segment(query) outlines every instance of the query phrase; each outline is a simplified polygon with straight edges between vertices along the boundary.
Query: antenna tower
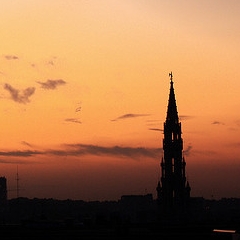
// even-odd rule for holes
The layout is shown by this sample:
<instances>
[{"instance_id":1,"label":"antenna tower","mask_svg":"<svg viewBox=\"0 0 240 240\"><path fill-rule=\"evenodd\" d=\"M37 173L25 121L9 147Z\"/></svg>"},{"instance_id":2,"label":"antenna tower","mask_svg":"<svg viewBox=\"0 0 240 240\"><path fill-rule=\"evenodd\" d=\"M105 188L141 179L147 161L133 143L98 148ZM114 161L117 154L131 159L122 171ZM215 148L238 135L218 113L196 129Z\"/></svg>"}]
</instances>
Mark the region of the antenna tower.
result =
<instances>
[{"instance_id":1,"label":"antenna tower","mask_svg":"<svg viewBox=\"0 0 240 240\"><path fill-rule=\"evenodd\" d=\"M18 171L18 165L17 167L16 180L17 185L16 188L17 194L17 198L19 198L19 179L20 181Z\"/></svg>"}]
</instances>

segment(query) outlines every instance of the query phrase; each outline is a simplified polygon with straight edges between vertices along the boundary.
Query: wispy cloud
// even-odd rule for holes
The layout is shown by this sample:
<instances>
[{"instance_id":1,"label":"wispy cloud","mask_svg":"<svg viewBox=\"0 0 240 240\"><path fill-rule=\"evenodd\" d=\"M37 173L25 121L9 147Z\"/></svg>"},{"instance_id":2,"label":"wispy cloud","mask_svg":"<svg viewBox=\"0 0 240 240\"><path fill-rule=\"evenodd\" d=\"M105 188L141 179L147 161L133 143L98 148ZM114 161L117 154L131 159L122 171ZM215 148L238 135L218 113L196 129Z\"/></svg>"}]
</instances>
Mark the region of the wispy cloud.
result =
<instances>
[{"instance_id":1,"label":"wispy cloud","mask_svg":"<svg viewBox=\"0 0 240 240\"><path fill-rule=\"evenodd\" d=\"M160 120L147 120L146 123L147 121L147 126L149 126L148 130L155 131L159 131L163 132L163 129L158 127L160 126Z\"/></svg>"},{"instance_id":2,"label":"wispy cloud","mask_svg":"<svg viewBox=\"0 0 240 240\"><path fill-rule=\"evenodd\" d=\"M163 132L163 129L157 128L149 128L149 130L155 131L159 131Z\"/></svg>"},{"instance_id":3,"label":"wispy cloud","mask_svg":"<svg viewBox=\"0 0 240 240\"><path fill-rule=\"evenodd\" d=\"M147 157L155 159L159 159L162 152L162 148L154 148L136 147L132 147L110 146L108 147L96 145L80 144L68 144L62 146L64 147L57 149L50 149L41 151L35 150L12 151L0 151L0 156L9 157L30 157L38 155L55 156L78 156L89 155L102 156L123 157L128 157L136 159L143 157Z\"/></svg>"},{"instance_id":4,"label":"wispy cloud","mask_svg":"<svg viewBox=\"0 0 240 240\"><path fill-rule=\"evenodd\" d=\"M226 125L222 122L218 121L214 121L210 124L217 125Z\"/></svg>"},{"instance_id":5,"label":"wispy cloud","mask_svg":"<svg viewBox=\"0 0 240 240\"><path fill-rule=\"evenodd\" d=\"M130 147L112 146L108 147L96 145L78 144L70 144L66 145L67 148L63 151L56 150L47 151L50 153L56 155L71 155L75 156L84 155L96 155L98 156L103 155L107 156L124 157L132 157L130 158L142 157L159 158L162 150L161 148L154 148L134 147Z\"/></svg>"},{"instance_id":6,"label":"wispy cloud","mask_svg":"<svg viewBox=\"0 0 240 240\"><path fill-rule=\"evenodd\" d=\"M43 154L42 152L38 151L22 150L24 151L4 151L6 152L0 151L0 156L3 156L8 157L6 156L15 157L31 157L31 156Z\"/></svg>"},{"instance_id":7,"label":"wispy cloud","mask_svg":"<svg viewBox=\"0 0 240 240\"><path fill-rule=\"evenodd\" d=\"M75 118L66 118L65 121L67 122L71 122L81 124L82 123L79 119Z\"/></svg>"},{"instance_id":8,"label":"wispy cloud","mask_svg":"<svg viewBox=\"0 0 240 240\"><path fill-rule=\"evenodd\" d=\"M48 79L46 82L43 82L37 81L38 85L39 83L43 89L52 90L57 88L58 86L66 84L66 82L65 81L61 79L53 80Z\"/></svg>"},{"instance_id":9,"label":"wispy cloud","mask_svg":"<svg viewBox=\"0 0 240 240\"><path fill-rule=\"evenodd\" d=\"M49 60L48 63L48 64L53 66L54 64L53 60Z\"/></svg>"},{"instance_id":10,"label":"wispy cloud","mask_svg":"<svg viewBox=\"0 0 240 240\"><path fill-rule=\"evenodd\" d=\"M25 141L21 141L21 144L29 147L31 147L33 146L29 143Z\"/></svg>"},{"instance_id":11,"label":"wispy cloud","mask_svg":"<svg viewBox=\"0 0 240 240\"><path fill-rule=\"evenodd\" d=\"M11 97L12 100L16 102L25 104L29 102L30 102L29 97L33 95L35 91L35 88L33 87L29 87L21 91L12 87L10 84L5 83L4 88L6 90L10 93Z\"/></svg>"},{"instance_id":12,"label":"wispy cloud","mask_svg":"<svg viewBox=\"0 0 240 240\"><path fill-rule=\"evenodd\" d=\"M193 116L183 115L179 115L179 118L182 122L184 120L188 120L192 118L193 118Z\"/></svg>"},{"instance_id":13,"label":"wispy cloud","mask_svg":"<svg viewBox=\"0 0 240 240\"><path fill-rule=\"evenodd\" d=\"M151 114L136 114L128 113L130 114L125 114L118 117L110 121L116 121L124 119L134 118L139 117L149 116Z\"/></svg>"},{"instance_id":14,"label":"wispy cloud","mask_svg":"<svg viewBox=\"0 0 240 240\"><path fill-rule=\"evenodd\" d=\"M7 60L15 60L19 59L17 56L13 55L4 55L4 58Z\"/></svg>"},{"instance_id":15,"label":"wispy cloud","mask_svg":"<svg viewBox=\"0 0 240 240\"><path fill-rule=\"evenodd\" d=\"M77 107L75 111L76 112L77 112L81 111L81 107Z\"/></svg>"},{"instance_id":16,"label":"wispy cloud","mask_svg":"<svg viewBox=\"0 0 240 240\"><path fill-rule=\"evenodd\" d=\"M188 146L187 146L186 150L183 151L183 153L185 156L189 156L191 152L192 148L192 146L190 145Z\"/></svg>"}]
</instances>

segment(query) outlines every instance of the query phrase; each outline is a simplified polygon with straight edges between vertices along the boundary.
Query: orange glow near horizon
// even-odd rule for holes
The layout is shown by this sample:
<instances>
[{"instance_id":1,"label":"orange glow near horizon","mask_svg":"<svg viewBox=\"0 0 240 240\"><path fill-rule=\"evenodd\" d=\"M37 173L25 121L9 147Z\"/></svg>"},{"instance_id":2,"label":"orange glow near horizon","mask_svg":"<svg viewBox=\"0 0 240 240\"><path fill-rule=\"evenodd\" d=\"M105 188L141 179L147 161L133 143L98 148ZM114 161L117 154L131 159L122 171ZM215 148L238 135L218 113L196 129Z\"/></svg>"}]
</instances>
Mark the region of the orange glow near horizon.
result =
<instances>
[{"instance_id":1,"label":"orange glow near horizon","mask_svg":"<svg viewBox=\"0 0 240 240\"><path fill-rule=\"evenodd\" d=\"M164 1L96 1L32 1L26 0L14 2L2 0L0 12L0 77L1 81L0 122L1 129L0 150L1 175L7 177L9 199L16 197L16 170L18 165L20 180L21 196L68 199L99 200L115 200L126 194L140 194L151 193L156 197L156 187L160 174L160 163L162 156L163 125L165 121L170 87L168 74L172 71L178 112L181 123L187 174L191 189L191 195L209 198L240 197L240 187L235 184L239 179L240 160L239 155L240 141L239 137L240 125L239 107L240 71L238 66L240 61L239 35L240 19L238 10L240 3L233 1L198 1L181 3L176 0Z\"/></svg>"}]
</instances>

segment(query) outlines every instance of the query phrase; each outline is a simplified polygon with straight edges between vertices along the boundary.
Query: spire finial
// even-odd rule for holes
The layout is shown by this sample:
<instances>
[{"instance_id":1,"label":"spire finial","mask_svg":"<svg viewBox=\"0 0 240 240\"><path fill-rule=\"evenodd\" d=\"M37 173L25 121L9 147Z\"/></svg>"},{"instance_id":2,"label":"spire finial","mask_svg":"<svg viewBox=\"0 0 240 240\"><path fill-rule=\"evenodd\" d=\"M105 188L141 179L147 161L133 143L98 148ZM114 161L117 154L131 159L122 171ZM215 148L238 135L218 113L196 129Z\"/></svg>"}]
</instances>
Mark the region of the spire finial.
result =
<instances>
[{"instance_id":1,"label":"spire finial","mask_svg":"<svg viewBox=\"0 0 240 240\"><path fill-rule=\"evenodd\" d=\"M172 82L173 77L172 72L169 73L170 81Z\"/></svg>"}]
</instances>

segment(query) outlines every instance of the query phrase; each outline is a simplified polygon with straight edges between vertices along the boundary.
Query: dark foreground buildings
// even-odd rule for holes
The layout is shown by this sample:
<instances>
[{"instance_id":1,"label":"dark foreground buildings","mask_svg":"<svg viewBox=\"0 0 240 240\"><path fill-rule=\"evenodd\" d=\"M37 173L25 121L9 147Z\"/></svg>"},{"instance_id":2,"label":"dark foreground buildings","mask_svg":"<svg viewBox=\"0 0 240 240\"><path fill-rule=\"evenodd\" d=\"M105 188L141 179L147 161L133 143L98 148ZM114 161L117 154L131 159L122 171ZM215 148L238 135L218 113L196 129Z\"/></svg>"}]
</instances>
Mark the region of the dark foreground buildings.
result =
<instances>
[{"instance_id":1,"label":"dark foreground buildings","mask_svg":"<svg viewBox=\"0 0 240 240\"><path fill-rule=\"evenodd\" d=\"M6 177L0 177L0 215L5 211L7 204L7 181ZM0 217L1 219L1 215Z\"/></svg>"},{"instance_id":2,"label":"dark foreground buildings","mask_svg":"<svg viewBox=\"0 0 240 240\"><path fill-rule=\"evenodd\" d=\"M7 200L7 181L6 177L0 177L0 202L1 204L6 202Z\"/></svg>"}]
</instances>

